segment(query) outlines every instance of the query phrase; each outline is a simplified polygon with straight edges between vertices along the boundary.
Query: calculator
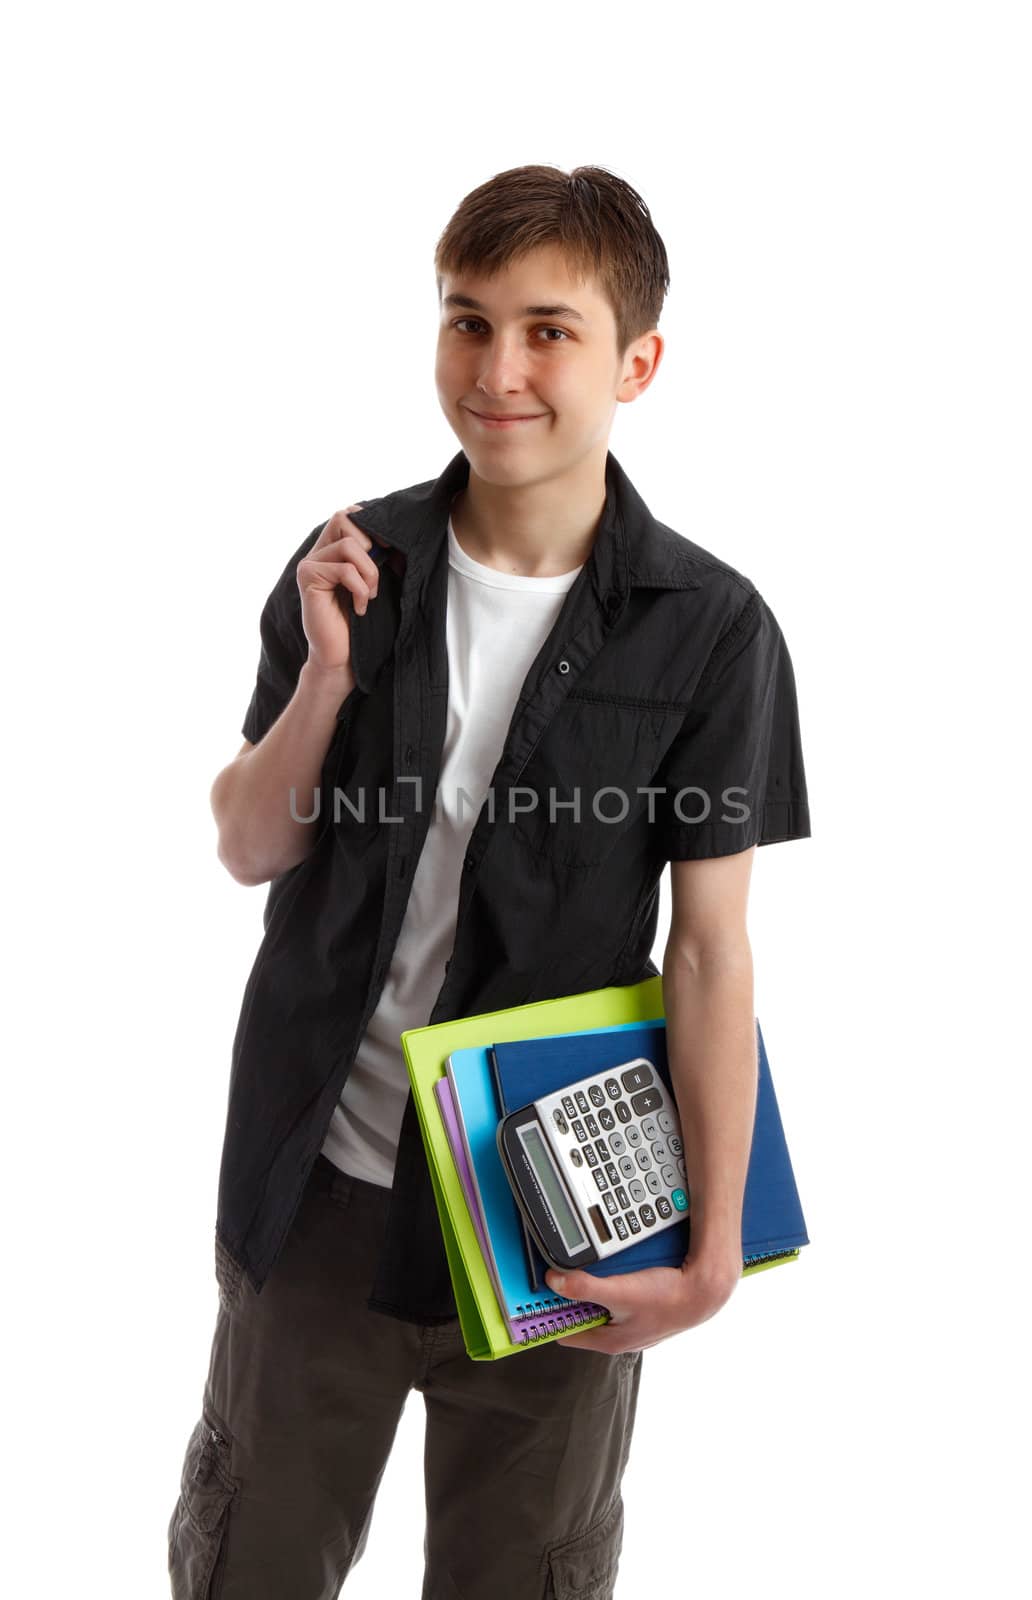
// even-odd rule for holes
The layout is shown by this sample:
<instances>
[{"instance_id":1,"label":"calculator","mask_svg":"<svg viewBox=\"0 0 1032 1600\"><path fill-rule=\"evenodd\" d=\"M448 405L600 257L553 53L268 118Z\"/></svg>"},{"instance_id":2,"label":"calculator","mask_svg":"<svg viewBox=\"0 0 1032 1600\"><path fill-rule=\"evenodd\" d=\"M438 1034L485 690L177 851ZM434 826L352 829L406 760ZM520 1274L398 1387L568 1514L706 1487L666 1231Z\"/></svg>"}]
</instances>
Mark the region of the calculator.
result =
<instances>
[{"instance_id":1,"label":"calculator","mask_svg":"<svg viewBox=\"0 0 1032 1600\"><path fill-rule=\"evenodd\" d=\"M543 1257L558 1269L582 1267L630 1247L647 1234L676 1225L688 1210L689 1198L680 1125L672 1097L651 1060L640 1057L571 1084L503 1117L495 1131L499 1154L515 1198Z\"/></svg>"}]
</instances>

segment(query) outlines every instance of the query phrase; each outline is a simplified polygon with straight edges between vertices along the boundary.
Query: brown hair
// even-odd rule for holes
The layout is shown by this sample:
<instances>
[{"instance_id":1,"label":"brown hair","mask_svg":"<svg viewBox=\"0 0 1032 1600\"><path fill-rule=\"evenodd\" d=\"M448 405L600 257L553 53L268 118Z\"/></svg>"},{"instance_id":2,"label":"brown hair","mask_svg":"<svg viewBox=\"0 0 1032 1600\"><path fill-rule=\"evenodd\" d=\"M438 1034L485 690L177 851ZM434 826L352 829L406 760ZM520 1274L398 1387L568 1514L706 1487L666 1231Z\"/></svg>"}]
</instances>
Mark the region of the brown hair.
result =
<instances>
[{"instance_id":1,"label":"brown hair","mask_svg":"<svg viewBox=\"0 0 1032 1600\"><path fill-rule=\"evenodd\" d=\"M632 341L656 327L670 279L666 250L643 199L628 183L603 167L578 166L568 174L550 165L527 165L500 172L467 194L449 221L436 246L434 260L439 301L444 273L480 272L490 276L537 247L559 244L572 274L583 281L592 272L614 312L618 353L622 356Z\"/></svg>"}]
</instances>

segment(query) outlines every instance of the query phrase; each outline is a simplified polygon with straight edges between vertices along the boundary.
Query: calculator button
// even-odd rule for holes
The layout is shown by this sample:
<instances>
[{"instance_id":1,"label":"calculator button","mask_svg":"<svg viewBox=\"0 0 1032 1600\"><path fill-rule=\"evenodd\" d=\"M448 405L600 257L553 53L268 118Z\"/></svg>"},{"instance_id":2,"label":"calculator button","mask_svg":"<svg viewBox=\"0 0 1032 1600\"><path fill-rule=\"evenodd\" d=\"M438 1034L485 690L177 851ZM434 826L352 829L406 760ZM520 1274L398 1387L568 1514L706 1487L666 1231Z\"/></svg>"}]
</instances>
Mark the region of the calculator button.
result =
<instances>
[{"instance_id":1,"label":"calculator button","mask_svg":"<svg viewBox=\"0 0 1032 1600\"><path fill-rule=\"evenodd\" d=\"M669 1152L668 1147L665 1141L661 1139L656 1139L651 1145L651 1151L653 1158L657 1164L662 1165L667 1161Z\"/></svg>"},{"instance_id":2,"label":"calculator button","mask_svg":"<svg viewBox=\"0 0 1032 1600\"><path fill-rule=\"evenodd\" d=\"M583 1114L588 1113L588 1102L584 1092L579 1090L575 1092L575 1097L578 1110Z\"/></svg>"},{"instance_id":3,"label":"calculator button","mask_svg":"<svg viewBox=\"0 0 1032 1600\"><path fill-rule=\"evenodd\" d=\"M627 1144L633 1148L640 1146L641 1142L641 1136L640 1129L635 1125L629 1125L626 1130L625 1135Z\"/></svg>"},{"instance_id":4,"label":"calculator button","mask_svg":"<svg viewBox=\"0 0 1032 1600\"><path fill-rule=\"evenodd\" d=\"M648 1113L656 1110L663 1104L658 1087L644 1089L631 1097L631 1106L635 1116L642 1117Z\"/></svg>"},{"instance_id":5,"label":"calculator button","mask_svg":"<svg viewBox=\"0 0 1032 1600\"><path fill-rule=\"evenodd\" d=\"M571 1147L569 1152L571 1161L575 1168L580 1168L583 1164L583 1159L580 1150L575 1147Z\"/></svg>"},{"instance_id":6,"label":"calculator button","mask_svg":"<svg viewBox=\"0 0 1032 1600\"><path fill-rule=\"evenodd\" d=\"M568 1125L561 1109L557 1108L553 1112L553 1119L560 1133L565 1135L569 1130Z\"/></svg>"},{"instance_id":7,"label":"calculator button","mask_svg":"<svg viewBox=\"0 0 1032 1600\"><path fill-rule=\"evenodd\" d=\"M643 1089L654 1082L654 1077L650 1068L646 1065L628 1069L620 1074L620 1080L625 1090L629 1093L639 1089Z\"/></svg>"},{"instance_id":8,"label":"calculator button","mask_svg":"<svg viewBox=\"0 0 1032 1600\"><path fill-rule=\"evenodd\" d=\"M568 1118L572 1120L576 1115L576 1109L572 1097L568 1094L563 1096L562 1101L563 1108Z\"/></svg>"},{"instance_id":9,"label":"calculator button","mask_svg":"<svg viewBox=\"0 0 1032 1600\"><path fill-rule=\"evenodd\" d=\"M594 1168L598 1166L598 1157L593 1147L589 1144L585 1144L583 1148L583 1155L589 1167Z\"/></svg>"},{"instance_id":10,"label":"calculator button","mask_svg":"<svg viewBox=\"0 0 1032 1600\"><path fill-rule=\"evenodd\" d=\"M655 1196L661 1193L663 1185L659 1174L654 1169L646 1174L645 1182L649 1193Z\"/></svg>"},{"instance_id":11,"label":"calculator button","mask_svg":"<svg viewBox=\"0 0 1032 1600\"><path fill-rule=\"evenodd\" d=\"M614 1113L607 1108L600 1111L598 1119L599 1123L604 1130L608 1131L614 1128L615 1124Z\"/></svg>"},{"instance_id":12,"label":"calculator button","mask_svg":"<svg viewBox=\"0 0 1032 1600\"><path fill-rule=\"evenodd\" d=\"M608 1189L608 1182L604 1174L600 1169L596 1168L592 1174L597 1186L600 1191Z\"/></svg>"},{"instance_id":13,"label":"calculator button","mask_svg":"<svg viewBox=\"0 0 1032 1600\"><path fill-rule=\"evenodd\" d=\"M599 1126L597 1121L593 1115L589 1113L585 1116L584 1121L591 1138L597 1137L599 1133Z\"/></svg>"},{"instance_id":14,"label":"calculator button","mask_svg":"<svg viewBox=\"0 0 1032 1600\"><path fill-rule=\"evenodd\" d=\"M612 1216L616 1214L619 1208L616 1199L611 1191L607 1190L603 1196L604 1202L608 1213Z\"/></svg>"},{"instance_id":15,"label":"calculator button","mask_svg":"<svg viewBox=\"0 0 1032 1600\"><path fill-rule=\"evenodd\" d=\"M619 1164L619 1168L625 1177L629 1179L635 1176L637 1170L633 1159L626 1155L620 1158Z\"/></svg>"},{"instance_id":16,"label":"calculator button","mask_svg":"<svg viewBox=\"0 0 1032 1600\"><path fill-rule=\"evenodd\" d=\"M626 1147L625 1141L623 1136L619 1131L615 1131L610 1134L609 1143L612 1153L618 1156L622 1154Z\"/></svg>"},{"instance_id":17,"label":"calculator button","mask_svg":"<svg viewBox=\"0 0 1032 1600\"><path fill-rule=\"evenodd\" d=\"M656 1201L656 1209L660 1218L664 1220L668 1219L672 1214L672 1208L669 1200L664 1196L660 1196Z\"/></svg>"},{"instance_id":18,"label":"calculator button","mask_svg":"<svg viewBox=\"0 0 1032 1600\"><path fill-rule=\"evenodd\" d=\"M636 1178L629 1182L628 1187L632 1201L639 1204L646 1199L646 1191L643 1184Z\"/></svg>"},{"instance_id":19,"label":"calculator button","mask_svg":"<svg viewBox=\"0 0 1032 1600\"><path fill-rule=\"evenodd\" d=\"M674 1165L668 1164L663 1166L661 1175L666 1186L671 1189L677 1186L678 1175Z\"/></svg>"},{"instance_id":20,"label":"calculator button","mask_svg":"<svg viewBox=\"0 0 1032 1600\"><path fill-rule=\"evenodd\" d=\"M579 1143L584 1143L588 1136L583 1124L578 1120L573 1120L572 1127L577 1139Z\"/></svg>"},{"instance_id":21,"label":"calculator button","mask_svg":"<svg viewBox=\"0 0 1032 1600\"><path fill-rule=\"evenodd\" d=\"M618 1215L614 1215L613 1219L613 1228L620 1240L625 1242L628 1237L628 1228L623 1218Z\"/></svg>"},{"instance_id":22,"label":"calculator button","mask_svg":"<svg viewBox=\"0 0 1032 1600\"><path fill-rule=\"evenodd\" d=\"M672 1134L668 1139L668 1144L671 1151L674 1155L681 1155L683 1148L683 1143L681 1138L677 1134Z\"/></svg>"},{"instance_id":23,"label":"calculator button","mask_svg":"<svg viewBox=\"0 0 1032 1600\"><path fill-rule=\"evenodd\" d=\"M593 1084L589 1087L588 1094L592 1105L598 1108L604 1105L605 1101L605 1095L602 1087L597 1084Z\"/></svg>"},{"instance_id":24,"label":"calculator button","mask_svg":"<svg viewBox=\"0 0 1032 1600\"><path fill-rule=\"evenodd\" d=\"M682 1212L687 1209L688 1201L684 1190L680 1188L676 1188L673 1192L671 1197L674 1205L677 1210Z\"/></svg>"},{"instance_id":25,"label":"calculator button","mask_svg":"<svg viewBox=\"0 0 1032 1600\"><path fill-rule=\"evenodd\" d=\"M606 1163L606 1172L610 1181L614 1186L618 1184L620 1176L617 1168L613 1162Z\"/></svg>"},{"instance_id":26,"label":"calculator button","mask_svg":"<svg viewBox=\"0 0 1032 1600\"><path fill-rule=\"evenodd\" d=\"M635 1154L635 1159L640 1169L647 1172L652 1166L652 1161L649 1152L644 1148L639 1148Z\"/></svg>"},{"instance_id":27,"label":"calculator button","mask_svg":"<svg viewBox=\"0 0 1032 1600\"><path fill-rule=\"evenodd\" d=\"M649 1116L642 1121L641 1130L644 1136L650 1143L658 1138L659 1134L658 1126L654 1117Z\"/></svg>"},{"instance_id":28,"label":"calculator button","mask_svg":"<svg viewBox=\"0 0 1032 1600\"><path fill-rule=\"evenodd\" d=\"M660 1110L656 1118L663 1133L670 1133L675 1131L676 1122L668 1110Z\"/></svg>"},{"instance_id":29,"label":"calculator button","mask_svg":"<svg viewBox=\"0 0 1032 1600\"><path fill-rule=\"evenodd\" d=\"M623 1186L616 1186L616 1196L621 1208L625 1210L629 1207L630 1203L629 1197Z\"/></svg>"},{"instance_id":30,"label":"calculator button","mask_svg":"<svg viewBox=\"0 0 1032 1600\"><path fill-rule=\"evenodd\" d=\"M615 1078L610 1077L605 1080L605 1090L610 1099L615 1101L619 1099L621 1095L621 1091L620 1086Z\"/></svg>"},{"instance_id":31,"label":"calculator button","mask_svg":"<svg viewBox=\"0 0 1032 1600\"><path fill-rule=\"evenodd\" d=\"M636 1235L641 1232L641 1225L638 1220L637 1216L632 1209L626 1213L626 1222L632 1235Z\"/></svg>"},{"instance_id":32,"label":"calculator button","mask_svg":"<svg viewBox=\"0 0 1032 1600\"><path fill-rule=\"evenodd\" d=\"M604 1139L599 1138L595 1140L595 1148L597 1152L602 1160L608 1160L610 1152Z\"/></svg>"},{"instance_id":33,"label":"calculator button","mask_svg":"<svg viewBox=\"0 0 1032 1600\"><path fill-rule=\"evenodd\" d=\"M631 1113L630 1109L625 1101L621 1100L616 1103L614 1108L617 1117L619 1121L626 1124L631 1120Z\"/></svg>"},{"instance_id":34,"label":"calculator button","mask_svg":"<svg viewBox=\"0 0 1032 1600\"><path fill-rule=\"evenodd\" d=\"M656 1213L650 1204L641 1204L639 1213L642 1223L648 1228L652 1227L655 1223L656 1219Z\"/></svg>"}]
</instances>

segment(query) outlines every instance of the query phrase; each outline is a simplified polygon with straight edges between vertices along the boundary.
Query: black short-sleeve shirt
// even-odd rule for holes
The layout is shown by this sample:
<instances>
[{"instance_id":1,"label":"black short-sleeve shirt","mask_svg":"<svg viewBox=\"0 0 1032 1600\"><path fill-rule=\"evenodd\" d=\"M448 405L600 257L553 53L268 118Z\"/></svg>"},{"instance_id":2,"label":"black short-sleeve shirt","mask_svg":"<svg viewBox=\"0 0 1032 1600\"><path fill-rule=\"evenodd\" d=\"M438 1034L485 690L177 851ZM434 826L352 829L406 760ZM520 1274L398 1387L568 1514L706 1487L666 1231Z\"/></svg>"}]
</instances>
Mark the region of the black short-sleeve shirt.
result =
<instances>
[{"instance_id":1,"label":"black short-sleeve shirt","mask_svg":"<svg viewBox=\"0 0 1032 1600\"><path fill-rule=\"evenodd\" d=\"M659 882L667 861L714 856L811 834L795 681L785 640L769 605L747 577L654 517L610 451L606 460L606 493L593 547L525 678L483 807L469 837L459 889L454 942L433 1011L412 1026L653 977ZM452 499L468 482L469 462L460 450L439 478L363 502L351 519L393 549L366 614L351 616L354 687L341 705L323 764L315 840L308 857L269 884L262 941L247 983L233 1045L216 1223L216 1240L260 1292L282 1245L390 965L433 806L447 719L447 523ZM411 1094L403 1118L385 1237L366 1303L372 1310L423 1323L457 1315L430 1179ZM292 553L262 608L259 671L241 732L257 744L291 699L307 654L295 568L319 537L320 523Z\"/></svg>"}]
</instances>

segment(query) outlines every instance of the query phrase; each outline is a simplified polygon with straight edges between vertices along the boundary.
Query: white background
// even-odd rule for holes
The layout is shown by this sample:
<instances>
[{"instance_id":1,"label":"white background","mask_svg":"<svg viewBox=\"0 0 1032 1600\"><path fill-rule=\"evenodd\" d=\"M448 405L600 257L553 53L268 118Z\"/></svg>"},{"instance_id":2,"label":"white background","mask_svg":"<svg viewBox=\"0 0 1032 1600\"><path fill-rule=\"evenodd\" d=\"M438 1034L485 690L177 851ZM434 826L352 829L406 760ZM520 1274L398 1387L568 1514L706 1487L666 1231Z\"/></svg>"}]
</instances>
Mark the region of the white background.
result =
<instances>
[{"instance_id":1,"label":"white background","mask_svg":"<svg viewBox=\"0 0 1032 1600\"><path fill-rule=\"evenodd\" d=\"M715 1319L646 1353L617 1592L733 1596L1014 1595L1028 1566L1017 1532L1028 1503L1024 1312L1029 1055L1019 987L1027 972L1026 663L1030 329L1027 8L986 3L434 6L430 8L38 5L4 26L3 485L8 991L4 1154L8 1513L4 1587L13 1594L165 1596L165 1532L202 1391L216 1306L212 1240L231 1041L267 891L239 887L217 863L208 787L238 747L258 656L257 616L273 582L302 537L336 508L438 475L458 447L435 401L433 244L464 194L499 170L528 162L606 165L642 191L670 254L664 365L646 396L618 411L610 446L655 514L751 577L783 625L797 676L814 837L758 852L750 902L757 1003L812 1241L797 1264L744 1280ZM366 1554L345 1589L354 1598L418 1595L422 1570L422 1400L412 1396L381 1491Z\"/></svg>"}]
</instances>

